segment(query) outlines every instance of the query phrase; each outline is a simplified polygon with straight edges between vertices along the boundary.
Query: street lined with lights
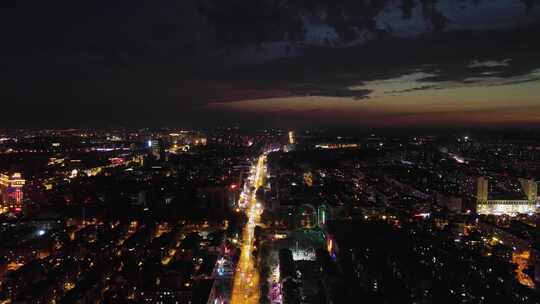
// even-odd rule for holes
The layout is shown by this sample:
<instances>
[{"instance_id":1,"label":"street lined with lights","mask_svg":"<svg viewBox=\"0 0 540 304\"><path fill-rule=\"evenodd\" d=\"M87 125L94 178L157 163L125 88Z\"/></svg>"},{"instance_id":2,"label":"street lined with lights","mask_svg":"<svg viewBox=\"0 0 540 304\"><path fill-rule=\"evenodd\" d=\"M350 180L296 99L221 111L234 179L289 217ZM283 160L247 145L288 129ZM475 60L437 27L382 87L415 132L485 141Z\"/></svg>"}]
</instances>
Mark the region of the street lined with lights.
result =
<instances>
[{"instance_id":1,"label":"street lined with lights","mask_svg":"<svg viewBox=\"0 0 540 304\"><path fill-rule=\"evenodd\" d=\"M255 170L251 172L252 176L249 180L252 182L253 190L249 194L246 207L246 213L248 217L248 221L243 231L241 243L241 255L236 270L234 280L231 303L236 304L257 304L260 298L259 285L259 275L252 253L254 249L254 232L255 228L260 222L260 216L262 213L262 205L257 202L256 195L257 190L264 185L264 177L266 170L266 154L262 154L259 158L256 164Z\"/></svg>"}]
</instances>

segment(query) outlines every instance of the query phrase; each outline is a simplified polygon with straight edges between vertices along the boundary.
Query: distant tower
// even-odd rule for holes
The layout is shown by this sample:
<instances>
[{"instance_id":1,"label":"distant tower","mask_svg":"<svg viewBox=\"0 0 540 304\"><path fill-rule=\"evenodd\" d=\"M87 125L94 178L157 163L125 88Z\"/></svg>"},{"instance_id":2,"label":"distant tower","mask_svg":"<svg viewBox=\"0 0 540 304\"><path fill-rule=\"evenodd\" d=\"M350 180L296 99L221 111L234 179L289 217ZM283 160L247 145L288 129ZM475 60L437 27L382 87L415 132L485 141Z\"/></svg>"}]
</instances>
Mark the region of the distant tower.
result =
<instances>
[{"instance_id":1,"label":"distant tower","mask_svg":"<svg viewBox=\"0 0 540 304\"><path fill-rule=\"evenodd\" d=\"M304 179L304 183L305 183L307 187L313 187L313 176L311 172L307 172L303 174Z\"/></svg>"},{"instance_id":2,"label":"distant tower","mask_svg":"<svg viewBox=\"0 0 540 304\"><path fill-rule=\"evenodd\" d=\"M150 153L154 156L156 160L165 160L166 157L164 143L162 139L159 139L155 140L149 140L148 143L148 148L150 149Z\"/></svg>"},{"instance_id":3,"label":"distant tower","mask_svg":"<svg viewBox=\"0 0 540 304\"><path fill-rule=\"evenodd\" d=\"M295 144L294 132L293 131L289 131L288 133L289 143L290 144L292 145Z\"/></svg>"},{"instance_id":4,"label":"distant tower","mask_svg":"<svg viewBox=\"0 0 540 304\"><path fill-rule=\"evenodd\" d=\"M478 177L477 180L477 202L480 203L484 202L484 203L488 201L488 196L489 188L488 180L484 177Z\"/></svg>"},{"instance_id":5,"label":"distant tower","mask_svg":"<svg viewBox=\"0 0 540 304\"><path fill-rule=\"evenodd\" d=\"M529 201L535 201L537 200L538 192L538 185L536 181L531 179L520 178L519 181L521 185L523 191Z\"/></svg>"},{"instance_id":6,"label":"distant tower","mask_svg":"<svg viewBox=\"0 0 540 304\"><path fill-rule=\"evenodd\" d=\"M1 212L18 212L22 211L23 196L24 196L22 189L26 181L22 177L21 173L14 173L10 174L0 174L0 197L2 205L2 209Z\"/></svg>"}]
</instances>

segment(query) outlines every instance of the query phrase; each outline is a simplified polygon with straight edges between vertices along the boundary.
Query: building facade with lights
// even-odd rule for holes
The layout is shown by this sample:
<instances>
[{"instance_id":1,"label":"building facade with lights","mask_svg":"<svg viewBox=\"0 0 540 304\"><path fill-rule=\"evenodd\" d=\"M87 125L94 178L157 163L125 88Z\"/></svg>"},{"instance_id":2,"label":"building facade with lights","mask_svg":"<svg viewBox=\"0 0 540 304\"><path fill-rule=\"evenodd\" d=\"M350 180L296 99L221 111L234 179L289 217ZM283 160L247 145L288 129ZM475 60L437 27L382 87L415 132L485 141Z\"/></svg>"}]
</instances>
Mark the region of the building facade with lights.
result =
<instances>
[{"instance_id":1,"label":"building facade with lights","mask_svg":"<svg viewBox=\"0 0 540 304\"><path fill-rule=\"evenodd\" d=\"M536 181L527 179L520 179L523 191L527 197L526 199L488 199L489 189L489 184L487 179L483 177L479 177L477 180L477 213L483 215L506 215L529 214L534 214L537 210L537 185Z\"/></svg>"},{"instance_id":2,"label":"building facade with lights","mask_svg":"<svg viewBox=\"0 0 540 304\"><path fill-rule=\"evenodd\" d=\"M23 188L26 182L22 177L21 173L15 173L3 174L3 172L0 176L0 197L2 205L2 212L18 212L22 211L22 206L24 194L23 193Z\"/></svg>"}]
</instances>

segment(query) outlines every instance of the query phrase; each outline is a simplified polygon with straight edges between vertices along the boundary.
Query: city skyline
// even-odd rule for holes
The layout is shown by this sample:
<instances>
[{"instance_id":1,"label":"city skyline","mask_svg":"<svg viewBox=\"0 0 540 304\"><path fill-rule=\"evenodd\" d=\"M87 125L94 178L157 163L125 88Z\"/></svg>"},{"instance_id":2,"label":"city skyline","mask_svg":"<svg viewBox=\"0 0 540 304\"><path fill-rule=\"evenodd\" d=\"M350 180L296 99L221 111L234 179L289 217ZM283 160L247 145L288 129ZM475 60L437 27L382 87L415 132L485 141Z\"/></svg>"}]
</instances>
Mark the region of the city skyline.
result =
<instances>
[{"instance_id":1,"label":"city skyline","mask_svg":"<svg viewBox=\"0 0 540 304\"><path fill-rule=\"evenodd\" d=\"M164 129L84 129L0 131L0 218L3 244L0 250L0 299L4 302L170 303L319 304L330 298L333 303L350 303L351 296L370 303L458 303L467 302L527 304L540 302L538 183L540 179L540 148L538 131L508 136L503 132L427 135L410 132L353 135L322 130L267 129L254 131L242 128Z\"/></svg>"},{"instance_id":2,"label":"city skyline","mask_svg":"<svg viewBox=\"0 0 540 304\"><path fill-rule=\"evenodd\" d=\"M6 1L1 10L0 76L0 304L147 303L172 304L540 304L540 38L540 0L129 0L55 1Z\"/></svg>"}]
</instances>

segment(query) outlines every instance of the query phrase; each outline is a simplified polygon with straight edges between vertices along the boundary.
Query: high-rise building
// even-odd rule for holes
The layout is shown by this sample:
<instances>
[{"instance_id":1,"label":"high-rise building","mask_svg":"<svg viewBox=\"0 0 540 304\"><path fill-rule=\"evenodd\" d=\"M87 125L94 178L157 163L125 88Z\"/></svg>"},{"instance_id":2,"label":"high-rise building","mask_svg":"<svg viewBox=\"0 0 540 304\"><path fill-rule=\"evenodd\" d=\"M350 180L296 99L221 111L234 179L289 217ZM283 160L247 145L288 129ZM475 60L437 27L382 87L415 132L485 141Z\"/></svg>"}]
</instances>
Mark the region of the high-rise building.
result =
<instances>
[{"instance_id":1,"label":"high-rise building","mask_svg":"<svg viewBox=\"0 0 540 304\"><path fill-rule=\"evenodd\" d=\"M537 215L536 226L536 230L535 241L533 247L533 258L535 274L534 275L537 288L540 287L540 217L538 213Z\"/></svg>"},{"instance_id":2,"label":"high-rise building","mask_svg":"<svg viewBox=\"0 0 540 304\"><path fill-rule=\"evenodd\" d=\"M527 199L532 201L532 200L536 201L537 200L538 192L538 185L536 181L531 179L520 178L519 181L521 185L523 191L527 197Z\"/></svg>"},{"instance_id":3,"label":"high-rise building","mask_svg":"<svg viewBox=\"0 0 540 304\"><path fill-rule=\"evenodd\" d=\"M162 139L158 139L156 140L149 140L147 144L151 154L156 160L165 160L166 157L164 143Z\"/></svg>"},{"instance_id":4,"label":"high-rise building","mask_svg":"<svg viewBox=\"0 0 540 304\"><path fill-rule=\"evenodd\" d=\"M527 198L525 199L489 199L489 185L488 180L484 177L479 177L477 180L477 192L476 196L477 200L477 213L487 215L491 214L494 215L501 215L532 214L536 213L537 189L536 181L524 179L519 179L523 190Z\"/></svg>"},{"instance_id":5,"label":"high-rise building","mask_svg":"<svg viewBox=\"0 0 540 304\"><path fill-rule=\"evenodd\" d=\"M304 178L304 182L307 187L313 187L313 176L311 172L305 172L303 176Z\"/></svg>"},{"instance_id":6,"label":"high-rise building","mask_svg":"<svg viewBox=\"0 0 540 304\"><path fill-rule=\"evenodd\" d=\"M288 134L288 141L290 145L291 143L291 145L295 144L295 140L294 133L293 131L289 131Z\"/></svg>"},{"instance_id":7,"label":"high-rise building","mask_svg":"<svg viewBox=\"0 0 540 304\"><path fill-rule=\"evenodd\" d=\"M536 229L535 241L533 244L533 253L534 273L535 281L537 288L540 287L540 216L537 212L536 227L535 231Z\"/></svg>"},{"instance_id":8,"label":"high-rise building","mask_svg":"<svg viewBox=\"0 0 540 304\"><path fill-rule=\"evenodd\" d=\"M477 202L479 203L483 202L487 202L488 198L489 188L488 180L486 178L482 177L478 177L477 182Z\"/></svg>"},{"instance_id":9,"label":"high-rise building","mask_svg":"<svg viewBox=\"0 0 540 304\"><path fill-rule=\"evenodd\" d=\"M22 211L23 196L23 187L26 181L22 177L21 173L10 173L6 174L0 174L0 195L2 206L1 212L18 212Z\"/></svg>"}]
</instances>

